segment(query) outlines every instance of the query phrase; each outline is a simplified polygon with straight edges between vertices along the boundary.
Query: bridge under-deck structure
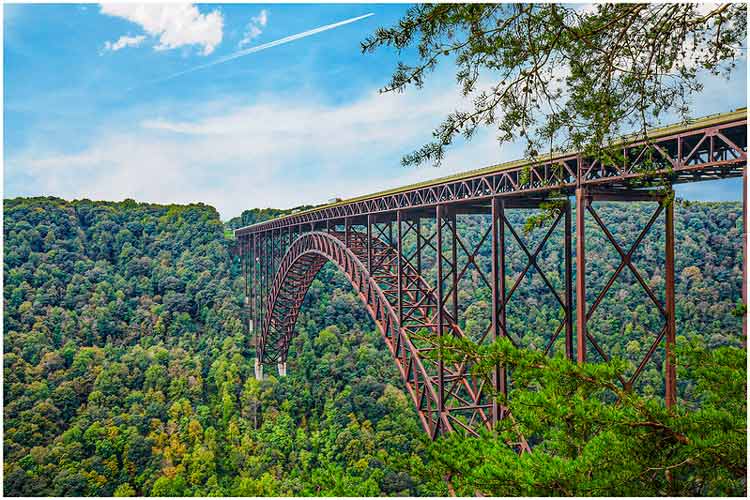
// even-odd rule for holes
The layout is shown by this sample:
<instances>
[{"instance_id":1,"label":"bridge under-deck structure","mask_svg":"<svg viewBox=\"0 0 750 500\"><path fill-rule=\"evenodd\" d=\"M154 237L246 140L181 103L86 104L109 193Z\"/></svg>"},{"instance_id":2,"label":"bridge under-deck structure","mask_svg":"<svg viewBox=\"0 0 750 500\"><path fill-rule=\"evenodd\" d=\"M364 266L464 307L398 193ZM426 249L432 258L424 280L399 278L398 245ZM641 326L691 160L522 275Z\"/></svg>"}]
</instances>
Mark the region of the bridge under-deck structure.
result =
<instances>
[{"instance_id":1,"label":"bridge under-deck structure","mask_svg":"<svg viewBox=\"0 0 750 500\"><path fill-rule=\"evenodd\" d=\"M577 362L609 359L608 348L589 327L591 318L618 277L630 271L649 305L657 310L660 323L635 369L620 382L631 389L650 362L660 359L665 405L674 405L677 399L676 371L671 354L675 345L674 184L745 176L747 161L747 112L745 108L651 131L644 137L623 138L594 157L578 153L552 155L532 162L524 160L502 164L317 207L236 230L236 253L241 260L245 286L245 308L256 351L256 377L263 378L263 365L276 365L283 376L299 310L312 281L327 262L333 262L347 277L383 337L424 428L432 438L454 430L476 435L481 428L490 428L507 413L497 395L506 393L511 382L506 367L496 366L490 385L472 375L470 359L445 361L438 348L446 337L467 337L480 344L505 337L517 344L522 333L509 328L507 312L526 276L537 273L559 310L559 323L536 348L548 353L560 353ZM597 209L597 202L653 202L654 211L648 222L623 243L613 235ZM587 293L587 274L592 271L586 250L586 233L593 226L614 247L617 264L601 290ZM660 291L646 279L633 258L647 234L659 225L664 232ZM485 286L487 323L469 330L460 292L466 287ZM523 231L509 221L509 213L519 211L528 214L542 207L549 216L535 241L527 242ZM562 232L557 278L540 261L554 231ZM522 250L526 264L514 272L505 259L510 242ZM470 233L456 221L466 216L482 216L487 225L469 224ZM746 276L743 263L743 297L746 301Z\"/></svg>"}]
</instances>

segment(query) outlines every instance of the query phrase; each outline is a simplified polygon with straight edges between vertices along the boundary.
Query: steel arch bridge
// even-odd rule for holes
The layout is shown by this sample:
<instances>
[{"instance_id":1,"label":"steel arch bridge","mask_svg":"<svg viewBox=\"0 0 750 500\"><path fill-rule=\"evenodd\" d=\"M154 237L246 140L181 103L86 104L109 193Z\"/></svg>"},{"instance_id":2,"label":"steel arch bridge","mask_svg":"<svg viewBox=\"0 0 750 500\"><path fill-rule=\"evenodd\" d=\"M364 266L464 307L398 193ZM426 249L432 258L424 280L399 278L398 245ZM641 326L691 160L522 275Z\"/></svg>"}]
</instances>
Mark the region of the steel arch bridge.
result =
<instances>
[{"instance_id":1,"label":"steel arch bridge","mask_svg":"<svg viewBox=\"0 0 750 500\"><path fill-rule=\"evenodd\" d=\"M434 352L444 336L465 337L482 344L504 337L519 345L519 334L510 327L507 314L525 278L534 272L559 309L558 325L537 348L547 353L560 352L581 364L588 359L609 359L608 348L588 326L601 301L619 277L629 271L661 322L639 364L621 383L632 388L648 365L662 359L665 404L676 403L676 372L669 354L675 345L674 238L673 192L663 185L745 176L747 161L747 109L743 109L649 132L646 139L625 138L597 158L576 154L554 155L537 162L516 161L322 206L235 230L236 253L241 259L245 285L245 306L256 349L256 377L263 378L263 366L276 364L280 375L286 375L287 357L300 307L314 278L326 262L332 262L346 275L383 337L416 408L423 427L432 438L454 430L474 435L508 415L492 394L507 393L510 378L504 366L496 367L490 388L471 374L471 361L447 362ZM653 215L625 246L618 241L599 215L597 201L654 202ZM586 290L591 264L586 255L587 222L608 241L616 255L616 268L600 291ZM643 276L633 258L644 240L656 225L663 226L663 289L657 290ZM511 222L510 212L527 214L553 199L559 210L532 242ZM460 292L467 287L485 287L488 296L486 328L466 320L471 310L463 306ZM561 258L555 277L544 267L544 253L559 232ZM511 243L521 250L527 264L516 270L506 260ZM480 215L487 224L471 224L461 232L456 219ZM746 270L743 264L743 300L746 296ZM521 437L520 448L527 448Z\"/></svg>"}]
</instances>

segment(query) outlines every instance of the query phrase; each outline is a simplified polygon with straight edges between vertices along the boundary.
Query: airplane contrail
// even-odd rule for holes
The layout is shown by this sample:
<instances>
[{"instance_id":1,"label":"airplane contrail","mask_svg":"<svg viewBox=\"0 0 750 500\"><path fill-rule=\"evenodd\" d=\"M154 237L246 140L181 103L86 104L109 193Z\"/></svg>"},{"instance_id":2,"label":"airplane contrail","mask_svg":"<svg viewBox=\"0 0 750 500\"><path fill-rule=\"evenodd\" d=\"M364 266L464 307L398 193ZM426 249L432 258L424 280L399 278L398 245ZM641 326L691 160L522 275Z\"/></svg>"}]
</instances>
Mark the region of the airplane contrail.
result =
<instances>
[{"instance_id":1,"label":"airplane contrail","mask_svg":"<svg viewBox=\"0 0 750 500\"><path fill-rule=\"evenodd\" d=\"M205 64L194 67L159 79L153 80L146 83L157 83L165 81L196 71L220 64L251 54L255 53L277 46L345 25L349 24L374 15L374 13L369 13L364 15L348 19L316 28L292 35L273 41L246 49L238 51Z\"/></svg>"}]
</instances>

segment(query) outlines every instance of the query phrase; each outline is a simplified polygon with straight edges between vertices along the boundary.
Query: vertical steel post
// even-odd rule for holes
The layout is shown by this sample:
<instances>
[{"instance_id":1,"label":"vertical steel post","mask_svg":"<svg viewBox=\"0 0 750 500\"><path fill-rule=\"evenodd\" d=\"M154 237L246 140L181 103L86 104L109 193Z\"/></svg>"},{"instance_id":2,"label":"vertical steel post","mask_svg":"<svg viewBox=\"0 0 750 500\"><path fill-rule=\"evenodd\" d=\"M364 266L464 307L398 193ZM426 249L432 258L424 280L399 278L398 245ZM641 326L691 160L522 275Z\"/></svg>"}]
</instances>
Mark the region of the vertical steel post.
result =
<instances>
[{"instance_id":1,"label":"vertical steel post","mask_svg":"<svg viewBox=\"0 0 750 500\"><path fill-rule=\"evenodd\" d=\"M263 311L262 313L261 324L265 323L266 319L266 311L268 295L267 287L268 279L268 246L269 240L267 231L262 234L262 256L260 264L261 266L262 280L261 287L262 307Z\"/></svg>"},{"instance_id":2,"label":"vertical steel post","mask_svg":"<svg viewBox=\"0 0 750 500\"><path fill-rule=\"evenodd\" d=\"M422 261L421 257L422 253L422 246L421 223L421 216L417 214L416 218L416 222L415 226L416 230L416 242L417 246L416 249L417 253L416 258L416 264L417 272L421 277L422 273Z\"/></svg>"},{"instance_id":3,"label":"vertical steel post","mask_svg":"<svg viewBox=\"0 0 750 500\"><path fill-rule=\"evenodd\" d=\"M372 276L373 271L372 266L372 231L372 215L368 213L367 218L367 265L368 273Z\"/></svg>"},{"instance_id":4,"label":"vertical steel post","mask_svg":"<svg viewBox=\"0 0 750 500\"><path fill-rule=\"evenodd\" d=\"M507 304L506 287L506 256L505 233L505 199L500 199L498 206L498 259L498 268L499 274L498 278L499 284L499 306L500 322L502 330L500 334L504 337L508 337L507 317L506 302ZM499 392L507 396L508 387L507 374L507 367L503 366L500 371L499 376Z\"/></svg>"},{"instance_id":5,"label":"vertical steel post","mask_svg":"<svg viewBox=\"0 0 750 500\"><path fill-rule=\"evenodd\" d=\"M266 295L264 285L264 279L263 262L266 254L265 249L263 246L265 242L264 233L260 233L258 236L257 246L258 244L258 258L255 264L257 267L258 289L258 327L261 331L262 335L263 327L263 322L266 311Z\"/></svg>"},{"instance_id":6,"label":"vertical steel post","mask_svg":"<svg viewBox=\"0 0 750 500\"><path fill-rule=\"evenodd\" d=\"M566 199L565 213L564 244L565 304L565 352L567 359L574 360L573 347L573 296L572 273L572 213L570 199Z\"/></svg>"},{"instance_id":7,"label":"vertical steel post","mask_svg":"<svg viewBox=\"0 0 750 500\"><path fill-rule=\"evenodd\" d=\"M348 248L352 247L351 246L351 225L349 217L345 217L344 221L345 229L345 246Z\"/></svg>"},{"instance_id":8,"label":"vertical steel post","mask_svg":"<svg viewBox=\"0 0 750 500\"><path fill-rule=\"evenodd\" d=\"M239 242L240 256L243 276L244 280L244 297L243 299L245 307L248 305L248 287L247 256L247 243L246 238L240 236Z\"/></svg>"},{"instance_id":9,"label":"vertical steel post","mask_svg":"<svg viewBox=\"0 0 750 500\"><path fill-rule=\"evenodd\" d=\"M500 256L498 227L499 223L505 224L499 220L500 208L499 206L501 202L498 198L493 198L491 204L491 249L492 261L491 265L492 305L492 331L491 338L492 342L496 342L501 335L500 330L500 321L499 317L501 305L500 302L500 288L504 287L504 283L500 283L502 273L499 264ZM500 408L498 402L497 396L493 395L492 401L491 422L493 426L497 423L500 418ZM493 391L500 392L500 377L501 367L498 365L494 367L492 378Z\"/></svg>"},{"instance_id":10,"label":"vertical steel post","mask_svg":"<svg viewBox=\"0 0 750 500\"><path fill-rule=\"evenodd\" d=\"M248 322L248 330L253 334L253 315L254 313L252 271L253 271L252 264L254 261L253 235L249 234L246 241L247 247L247 260L246 269L247 277L246 296L249 303L249 313L247 318Z\"/></svg>"},{"instance_id":11,"label":"vertical steel post","mask_svg":"<svg viewBox=\"0 0 750 500\"><path fill-rule=\"evenodd\" d=\"M458 269L457 246L457 234L456 213L454 209L453 211L450 211L450 217L452 229L451 233L452 241L452 276L453 282L452 305L452 312L455 324L458 324L458 291L459 287L458 280Z\"/></svg>"},{"instance_id":12,"label":"vertical steel post","mask_svg":"<svg viewBox=\"0 0 750 500\"><path fill-rule=\"evenodd\" d=\"M675 310L674 261L674 202L670 192L663 201L667 203L665 210L665 291L666 333L665 374L665 400L667 408L673 406L676 402L676 370L673 357L676 334Z\"/></svg>"},{"instance_id":13,"label":"vertical steel post","mask_svg":"<svg viewBox=\"0 0 750 500\"><path fill-rule=\"evenodd\" d=\"M415 221L414 228L416 231L416 270L418 276L422 276L422 247L421 224L421 216L417 213ZM423 299L425 292L420 290L417 285L415 293L415 303L419 304L422 299ZM429 314L426 311L425 314Z\"/></svg>"},{"instance_id":14,"label":"vertical steel post","mask_svg":"<svg viewBox=\"0 0 750 500\"><path fill-rule=\"evenodd\" d=\"M273 281L274 271L273 272L274 258L274 232L275 231L271 230L268 236L268 240L269 247L267 263L266 268L266 290L265 294L267 302L266 308L270 305L269 297ZM267 319L270 320L271 319L271 315L267 314ZM270 313L268 310L267 313Z\"/></svg>"},{"instance_id":15,"label":"vertical steel post","mask_svg":"<svg viewBox=\"0 0 750 500\"><path fill-rule=\"evenodd\" d=\"M275 273L276 257L276 231L272 228L270 236L271 247L270 258L271 256L269 275L270 279L269 284L272 283L272 280Z\"/></svg>"},{"instance_id":16,"label":"vertical steel post","mask_svg":"<svg viewBox=\"0 0 750 500\"><path fill-rule=\"evenodd\" d=\"M397 296L398 316L398 322L400 328L403 324L403 297L402 274L402 261L403 257L402 240L402 211L398 209L397 214L397 284L398 292Z\"/></svg>"},{"instance_id":17,"label":"vertical steel post","mask_svg":"<svg viewBox=\"0 0 750 500\"><path fill-rule=\"evenodd\" d=\"M748 181L747 174L747 164L743 168L743 209L742 213L743 221L742 241L743 249L742 278L742 303L747 308L748 302L748 289L747 276L748 254L748 246L747 242L748 232L747 207L747 185ZM742 342L744 347L747 348L747 325L748 309L743 314L743 337Z\"/></svg>"},{"instance_id":18,"label":"vertical steel post","mask_svg":"<svg viewBox=\"0 0 750 500\"><path fill-rule=\"evenodd\" d=\"M257 297L258 293L256 281L257 277L256 260L258 255L257 242L257 233L252 233L252 258L251 262L252 266L251 277L251 297L252 307L251 320L254 333L256 348L257 346L257 325L258 327L257 318L258 310Z\"/></svg>"},{"instance_id":19,"label":"vertical steel post","mask_svg":"<svg viewBox=\"0 0 750 500\"><path fill-rule=\"evenodd\" d=\"M588 201L585 190L585 188L579 186L576 190L576 325L577 343L576 347L577 361L580 364L586 361L586 307L585 284L585 212Z\"/></svg>"},{"instance_id":20,"label":"vertical steel post","mask_svg":"<svg viewBox=\"0 0 750 500\"><path fill-rule=\"evenodd\" d=\"M436 289L435 289L437 301L437 327L438 339L441 349L438 360L438 409L441 415L436 419L439 427L444 411L444 364L442 350L442 343L444 331L444 316L443 271L442 267L443 255L442 220L443 207L438 204L435 212L437 261L436 262Z\"/></svg>"}]
</instances>

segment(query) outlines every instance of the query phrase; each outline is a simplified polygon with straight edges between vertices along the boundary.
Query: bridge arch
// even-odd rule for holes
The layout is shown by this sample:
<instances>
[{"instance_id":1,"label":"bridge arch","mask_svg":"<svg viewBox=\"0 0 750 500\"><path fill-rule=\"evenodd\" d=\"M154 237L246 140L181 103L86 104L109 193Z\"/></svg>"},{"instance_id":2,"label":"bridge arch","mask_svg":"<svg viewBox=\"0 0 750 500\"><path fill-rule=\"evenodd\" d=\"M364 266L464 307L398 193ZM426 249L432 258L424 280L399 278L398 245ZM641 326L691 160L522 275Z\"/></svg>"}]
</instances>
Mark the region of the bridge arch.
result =
<instances>
[{"instance_id":1,"label":"bridge arch","mask_svg":"<svg viewBox=\"0 0 750 500\"><path fill-rule=\"evenodd\" d=\"M312 231L301 235L291 243L280 262L268 296L268 301L256 347L257 357L261 364L285 363L301 304L313 280L325 263L331 261L344 273L375 323L399 370L403 383L415 406L424 430L433 438L442 433L463 430L475 435L477 427L488 426L490 422L489 410L491 405L481 399L480 393L468 375L468 367L457 366L448 389L444 389L441 402L438 382L438 370L447 370L433 359L425 356L425 349L417 347L407 331L399 326L397 308L387 299L388 283L371 277L363 258L345 244L343 233Z\"/></svg>"}]
</instances>

